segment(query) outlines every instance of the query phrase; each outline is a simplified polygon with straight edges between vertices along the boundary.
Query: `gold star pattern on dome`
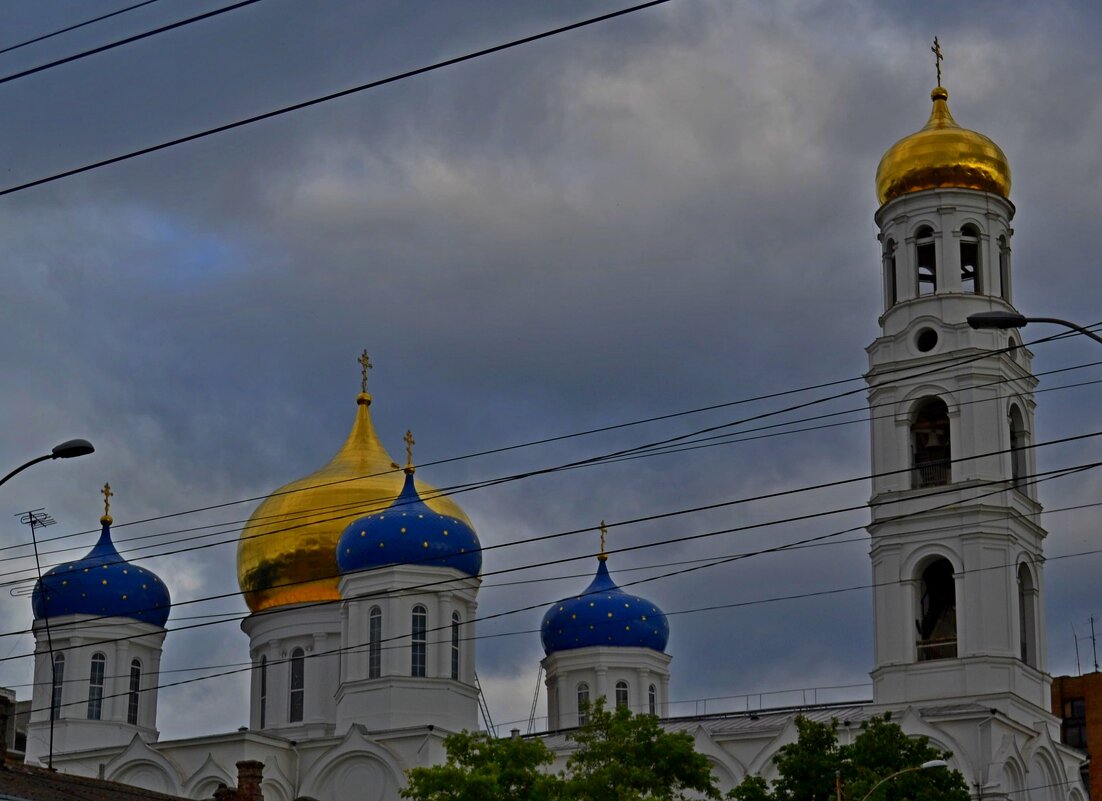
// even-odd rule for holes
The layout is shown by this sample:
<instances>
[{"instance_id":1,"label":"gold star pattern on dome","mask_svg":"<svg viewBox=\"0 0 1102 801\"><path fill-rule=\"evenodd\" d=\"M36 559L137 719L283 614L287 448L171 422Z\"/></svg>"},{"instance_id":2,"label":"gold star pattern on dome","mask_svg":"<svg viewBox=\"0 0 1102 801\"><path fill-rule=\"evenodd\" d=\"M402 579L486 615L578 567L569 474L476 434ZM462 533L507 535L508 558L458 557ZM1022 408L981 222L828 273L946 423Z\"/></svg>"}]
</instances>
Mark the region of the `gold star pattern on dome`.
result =
<instances>
[{"instance_id":1,"label":"gold star pattern on dome","mask_svg":"<svg viewBox=\"0 0 1102 801\"><path fill-rule=\"evenodd\" d=\"M114 494L112 491L109 483L105 483L101 491L100 491L104 498L104 513L101 519L101 523L110 524L113 520L109 513L110 505L110 499Z\"/></svg>"}]
</instances>

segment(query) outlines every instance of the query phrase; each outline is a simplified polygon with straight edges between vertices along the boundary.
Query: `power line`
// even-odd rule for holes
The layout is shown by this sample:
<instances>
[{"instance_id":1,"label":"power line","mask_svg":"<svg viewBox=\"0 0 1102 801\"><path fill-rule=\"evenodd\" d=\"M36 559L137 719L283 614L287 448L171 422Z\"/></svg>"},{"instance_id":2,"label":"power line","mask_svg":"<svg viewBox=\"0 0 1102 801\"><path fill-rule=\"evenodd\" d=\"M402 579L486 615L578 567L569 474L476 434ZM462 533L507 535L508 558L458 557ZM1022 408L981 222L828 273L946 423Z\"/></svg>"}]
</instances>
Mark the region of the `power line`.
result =
<instances>
[{"instance_id":1,"label":"power line","mask_svg":"<svg viewBox=\"0 0 1102 801\"><path fill-rule=\"evenodd\" d=\"M642 419L550 437L422 463L418 466L423 468L555 442L583 436L725 408L844 384L862 380L863 376L854 376L799 388L780 391ZM337 485L389 474L396 471L389 470L315 484L307 488L278 490L265 495L249 497L141 519L113 525L114 529L183 516L310 490ZM955 355L923 362L924 371L908 377L921 377L947 365L964 365L991 356L997 356L1023 347L1079 336L1078 332L1059 332L1019 346L1010 346L977 354ZM859 389L820 398L809 403L786 407L764 414L729 422L726 426L731 427L755 420L778 415L801 408L853 395L863 390ZM42 540L49 542L98 532L98 528L84 530ZM915 366L906 365L881 371L881 375L916 370ZM634 450L644 450L661 446L665 441L637 446ZM1064 369L1069 370L1102 365L1102 360ZM0 551L27 546L24 542L0 547ZM191 531L209 526L165 532L154 536ZM691 437L711 429L681 435L680 439ZM1061 371L1061 369L1038 374L1045 375ZM1102 328L1102 322L1088 328ZM612 458L608 456L593 459Z\"/></svg>"},{"instance_id":2,"label":"power line","mask_svg":"<svg viewBox=\"0 0 1102 801\"><path fill-rule=\"evenodd\" d=\"M686 568L622 584L621 588L663 579L718 565L762 555L786 551L802 545L824 541L864 529L864 524L853 527L713 561L708 564ZM801 521L864 508L857 506L844 509L812 513L779 520L722 529L615 549L610 554L624 553L772 526L788 522ZM1100 467L1102 462L1093 462L1034 475L1018 485L1032 484ZM590 558L593 554L584 554L573 557L560 557L542 562L498 570L484 575L495 575L548 566ZM471 619L466 625L545 607L555 601L551 600ZM880 524L900 520L959 505L961 501L954 498L944 504L901 514L883 519ZM300 604L298 608L310 608L342 603L348 599L358 602L387 595L386 590L343 599L328 600ZM133 635L83 643L78 646L68 646L57 650L71 650L156 635ZM406 592L462 583L464 579L446 578L406 588ZM1007 480L984 482L986 486L995 488L966 500L971 501L1005 492ZM191 630L229 622L233 619L224 619L175 627L169 631ZM960 487L950 486L922 497L930 497L944 494L955 495ZM30 653L3 657L0 662L26 658L35 654ZM275 608L252 614L257 616L280 613L281 609ZM449 627L445 625L425 630L442 631ZM73 625L85 626L90 620L84 620ZM361 572L373 572L387 567L385 566ZM383 638L382 643L402 637ZM242 615L236 619L243 619L251 615ZM500 635L482 635L476 638ZM982 488L973 484L972 489ZM350 646L338 650L349 650Z\"/></svg>"},{"instance_id":3,"label":"power line","mask_svg":"<svg viewBox=\"0 0 1102 801\"><path fill-rule=\"evenodd\" d=\"M0 196L6 195L162 150L337 99L506 50L666 3L672 0L651 0L647 2L476 51L342 90L221 125L62 172L1 190Z\"/></svg>"},{"instance_id":4,"label":"power line","mask_svg":"<svg viewBox=\"0 0 1102 801\"><path fill-rule=\"evenodd\" d=\"M240 2L138 34L104 45L59 59L0 78L0 84L12 81L97 54L197 22L202 21L258 2L261 0L241 0Z\"/></svg>"},{"instance_id":5,"label":"power line","mask_svg":"<svg viewBox=\"0 0 1102 801\"><path fill-rule=\"evenodd\" d=\"M715 435L691 442L703 443L645 451L639 454L610 460L603 463L609 463L733 444L760 439L847 425L885 418L895 414L866 416L860 419L767 433L756 437L744 435L758 431L764 431L801 422L825 419L844 415L861 413L873 409L898 406L895 402L870 405L753 428L729 434ZM233 525L246 522L255 523L267 517L279 517L283 523L311 518L322 512L343 512L348 513L365 511L359 501L325 507L312 507L303 510L296 516L280 514L212 524L173 531L159 532L127 538L117 538L113 540L116 545L167 536L175 534ZM183 537L130 548L130 553L160 548L240 531L237 527L215 531L210 531L190 537ZM1036 394L1100 384L1102 379L1098 379L1039 390ZM956 408L973 404L998 402L1000 397L988 397L957 403ZM85 550L84 545L42 552L44 556ZM973 389L998 385L1006 382L1005 378L973 387ZM0 557L0 562L24 560L26 555ZM374 504L369 511L376 511L390 504L379 500L377 508ZM231 540L226 540L208 545L227 544L240 541L238 536ZM463 490L463 485L447 489L447 494ZM145 559L154 558L161 554L153 553L139 557ZM281 529L276 532L263 532L259 536L282 532L291 529ZM1061 372L1079 368L1073 367L1049 372ZM62 560L46 567L56 566L68 560ZM21 568L15 572L29 571L31 568ZM15 584L19 580L9 580L8 584ZM23 546L6 546L10 548Z\"/></svg>"},{"instance_id":6,"label":"power line","mask_svg":"<svg viewBox=\"0 0 1102 801\"><path fill-rule=\"evenodd\" d=\"M61 29L0 49L0 55L62 34L124 13L155 2L159 0L145 0L135 4Z\"/></svg>"}]
</instances>

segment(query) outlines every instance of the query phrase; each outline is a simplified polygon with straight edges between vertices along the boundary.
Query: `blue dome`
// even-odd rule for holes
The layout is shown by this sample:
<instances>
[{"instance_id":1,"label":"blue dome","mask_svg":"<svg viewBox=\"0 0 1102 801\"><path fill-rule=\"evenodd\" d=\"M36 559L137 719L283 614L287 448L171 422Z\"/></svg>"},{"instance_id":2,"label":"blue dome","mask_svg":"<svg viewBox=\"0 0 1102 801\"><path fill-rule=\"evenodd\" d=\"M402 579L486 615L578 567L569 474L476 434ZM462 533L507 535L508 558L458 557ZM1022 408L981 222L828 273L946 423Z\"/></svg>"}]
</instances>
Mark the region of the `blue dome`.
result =
<instances>
[{"instance_id":1,"label":"blue dome","mask_svg":"<svg viewBox=\"0 0 1102 801\"><path fill-rule=\"evenodd\" d=\"M391 506L381 512L358 519L344 530L337 544L337 563L342 574L390 565L411 564L453 568L471 576L478 576L482 566L481 546L473 529L462 520L435 512L419 497L411 471L406 474L402 491Z\"/></svg>"},{"instance_id":2,"label":"blue dome","mask_svg":"<svg viewBox=\"0 0 1102 801\"><path fill-rule=\"evenodd\" d=\"M126 617L161 627L166 623L170 609L170 595L163 581L151 571L130 564L121 557L111 540L110 519L105 517L99 540L87 555L79 560L54 567L35 584L32 596L33 615L36 620L48 616L52 618L73 614Z\"/></svg>"},{"instance_id":3,"label":"blue dome","mask_svg":"<svg viewBox=\"0 0 1102 801\"><path fill-rule=\"evenodd\" d=\"M616 585L609 574L605 559L600 559L595 578L582 594L556 603L544 615L541 628L541 637L545 653L549 655L555 652L594 646L617 647L641 647L663 652L668 641L669 629L667 618L659 608L648 600L626 593Z\"/></svg>"}]
</instances>

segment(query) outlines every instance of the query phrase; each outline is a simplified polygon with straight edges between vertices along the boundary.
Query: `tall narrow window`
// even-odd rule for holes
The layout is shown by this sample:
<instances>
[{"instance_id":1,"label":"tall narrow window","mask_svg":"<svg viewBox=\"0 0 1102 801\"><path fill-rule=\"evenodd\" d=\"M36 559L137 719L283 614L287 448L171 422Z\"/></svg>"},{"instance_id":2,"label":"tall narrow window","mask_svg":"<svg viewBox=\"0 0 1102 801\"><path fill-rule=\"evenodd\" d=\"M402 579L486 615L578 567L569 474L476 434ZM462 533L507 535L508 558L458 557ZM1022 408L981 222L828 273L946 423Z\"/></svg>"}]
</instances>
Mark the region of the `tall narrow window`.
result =
<instances>
[{"instance_id":1,"label":"tall narrow window","mask_svg":"<svg viewBox=\"0 0 1102 801\"><path fill-rule=\"evenodd\" d=\"M978 229L974 225L969 224L962 227L960 239L961 279L962 292L979 294L983 292L980 264L980 238Z\"/></svg>"},{"instance_id":2,"label":"tall narrow window","mask_svg":"<svg viewBox=\"0 0 1102 801\"><path fill-rule=\"evenodd\" d=\"M128 699L127 722L131 724L137 725L138 721L142 666L140 660L135 658L131 661L130 670ZM263 718L263 705L262 707L262 720Z\"/></svg>"},{"instance_id":3,"label":"tall narrow window","mask_svg":"<svg viewBox=\"0 0 1102 801\"><path fill-rule=\"evenodd\" d=\"M451 678L458 681L460 672L460 616L458 612L453 612L451 620Z\"/></svg>"},{"instance_id":4,"label":"tall narrow window","mask_svg":"<svg viewBox=\"0 0 1102 801\"><path fill-rule=\"evenodd\" d=\"M426 677L426 651L427 609L421 605L415 605L412 612L411 647L411 677Z\"/></svg>"},{"instance_id":5,"label":"tall narrow window","mask_svg":"<svg viewBox=\"0 0 1102 801\"><path fill-rule=\"evenodd\" d=\"M304 691L305 687L304 664L305 655L302 648L295 648L291 653L289 667L290 677L289 713L288 718L289 722L302 722L304 715Z\"/></svg>"},{"instance_id":6,"label":"tall narrow window","mask_svg":"<svg viewBox=\"0 0 1102 801\"><path fill-rule=\"evenodd\" d=\"M1017 575L1019 603L1020 655L1023 662L1033 667L1037 667L1036 628L1036 590L1031 571L1027 564L1023 563L1019 566Z\"/></svg>"},{"instance_id":7,"label":"tall narrow window","mask_svg":"<svg viewBox=\"0 0 1102 801\"><path fill-rule=\"evenodd\" d=\"M372 679L379 678L381 674L382 610L376 605L369 611L368 628L368 678Z\"/></svg>"},{"instance_id":8,"label":"tall narrow window","mask_svg":"<svg viewBox=\"0 0 1102 801\"><path fill-rule=\"evenodd\" d=\"M919 637L917 647L918 662L957 657L957 631L954 575L952 565L947 559L939 558L928 565L922 573L919 585L920 596L919 603L920 619L916 622Z\"/></svg>"},{"instance_id":9,"label":"tall narrow window","mask_svg":"<svg viewBox=\"0 0 1102 801\"><path fill-rule=\"evenodd\" d=\"M648 690L648 713L653 716L657 715L657 693L655 684L650 684Z\"/></svg>"},{"instance_id":10,"label":"tall narrow window","mask_svg":"<svg viewBox=\"0 0 1102 801\"><path fill-rule=\"evenodd\" d=\"M588 721L589 699L589 685L585 682L581 682L577 687L577 700L578 726L584 726Z\"/></svg>"},{"instance_id":11,"label":"tall narrow window","mask_svg":"<svg viewBox=\"0 0 1102 801\"><path fill-rule=\"evenodd\" d=\"M98 652L92 655L90 666L89 685L87 709L87 720L100 720L102 713L102 704L104 691L105 655Z\"/></svg>"},{"instance_id":12,"label":"tall narrow window","mask_svg":"<svg viewBox=\"0 0 1102 801\"><path fill-rule=\"evenodd\" d=\"M951 472L951 455L950 430L947 405L940 398L932 397L923 400L915 411L911 426L912 464L912 489L946 485L950 482Z\"/></svg>"},{"instance_id":13,"label":"tall narrow window","mask_svg":"<svg viewBox=\"0 0 1102 801\"><path fill-rule=\"evenodd\" d=\"M52 670L51 715L51 719L60 719L61 715L62 696L64 684L65 660L65 654L56 654L53 659Z\"/></svg>"},{"instance_id":14,"label":"tall narrow window","mask_svg":"<svg viewBox=\"0 0 1102 801\"><path fill-rule=\"evenodd\" d=\"M1009 412L1008 419L1010 446L1011 472L1012 485L1020 488L1020 481L1026 476L1025 457L1026 437L1021 413L1017 405L1012 405Z\"/></svg>"},{"instance_id":15,"label":"tall narrow window","mask_svg":"<svg viewBox=\"0 0 1102 801\"><path fill-rule=\"evenodd\" d=\"M898 301L897 290L896 267L896 244L894 240L890 239L885 243L884 254L884 262L885 282L887 301L888 307L894 306Z\"/></svg>"},{"instance_id":16,"label":"tall narrow window","mask_svg":"<svg viewBox=\"0 0 1102 801\"><path fill-rule=\"evenodd\" d=\"M915 240L916 254L917 292L919 296L932 294L937 291L937 279L936 248L933 231L929 226L923 226L917 231Z\"/></svg>"},{"instance_id":17,"label":"tall narrow window","mask_svg":"<svg viewBox=\"0 0 1102 801\"><path fill-rule=\"evenodd\" d=\"M262 730L266 727L267 677L267 655L261 655L259 662L259 725Z\"/></svg>"},{"instance_id":18,"label":"tall narrow window","mask_svg":"<svg viewBox=\"0 0 1102 801\"><path fill-rule=\"evenodd\" d=\"M627 682L623 681L618 681L615 685L615 706L619 708L628 706L629 701L628 697L629 689Z\"/></svg>"},{"instance_id":19,"label":"tall narrow window","mask_svg":"<svg viewBox=\"0 0 1102 801\"><path fill-rule=\"evenodd\" d=\"M1010 251L1007 239L1005 235L998 237L999 255L1000 292L1003 299L1010 302L1011 298L1010 275Z\"/></svg>"}]
</instances>

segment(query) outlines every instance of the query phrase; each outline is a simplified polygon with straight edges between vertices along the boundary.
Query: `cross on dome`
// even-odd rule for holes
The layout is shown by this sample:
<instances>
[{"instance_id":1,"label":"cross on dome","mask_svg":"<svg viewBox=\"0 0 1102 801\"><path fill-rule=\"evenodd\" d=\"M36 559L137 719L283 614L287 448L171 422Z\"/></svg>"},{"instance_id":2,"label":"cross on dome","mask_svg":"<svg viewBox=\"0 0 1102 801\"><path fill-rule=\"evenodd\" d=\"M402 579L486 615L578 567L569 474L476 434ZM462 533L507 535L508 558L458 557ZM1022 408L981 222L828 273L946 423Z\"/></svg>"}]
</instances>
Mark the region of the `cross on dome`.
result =
<instances>
[{"instance_id":1,"label":"cross on dome","mask_svg":"<svg viewBox=\"0 0 1102 801\"><path fill-rule=\"evenodd\" d=\"M403 471L411 475L415 470L412 458L412 449L415 442L411 430L407 430L403 438L406 446L407 463Z\"/></svg>"},{"instance_id":2,"label":"cross on dome","mask_svg":"<svg viewBox=\"0 0 1102 801\"><path fill-rule=\"evenodd\" d=\"M941 71L941 62L944 58L940 46L937 35L934 38L934 43L930 50L935 54L935 62L937 74L937 86L941 87L942 76Z\"/></svg>"},{"instance_id":3,"label":"cross on dome","mask_svg":"<svg viewBox=\"0 0 1102 801\"><path fill-rule=\"evenodd\" d=\"M101 522L109 523L113 522L109 513L110 505L110 499L114 494L109 483L106 483L100 491L104 498L104 513L101 518Z\"/></svg>"},{"instance_id":4,"label":"cross on dome","mask_svg":"<svg viewBox=\"0 0 1102 801\"><path fill-rule=\"evenodd\" d=\"M607 561L608 557L606 550L606 540L607 528L604 520L602 519L599 526L600 536L600 551L597 557L602 562Z\"/></svg>"},{"instance_id":5,"label":"cross on dome","mask_svg":"<svg viewBox=\"0 0 1102 801\"><path fill-rule=\"evenodd\" d=\"M367 351L365 348L357 360L361 366L361 393L367 393L367 380L368 370L373 368Z\"/></svg>"}]
</instances>

